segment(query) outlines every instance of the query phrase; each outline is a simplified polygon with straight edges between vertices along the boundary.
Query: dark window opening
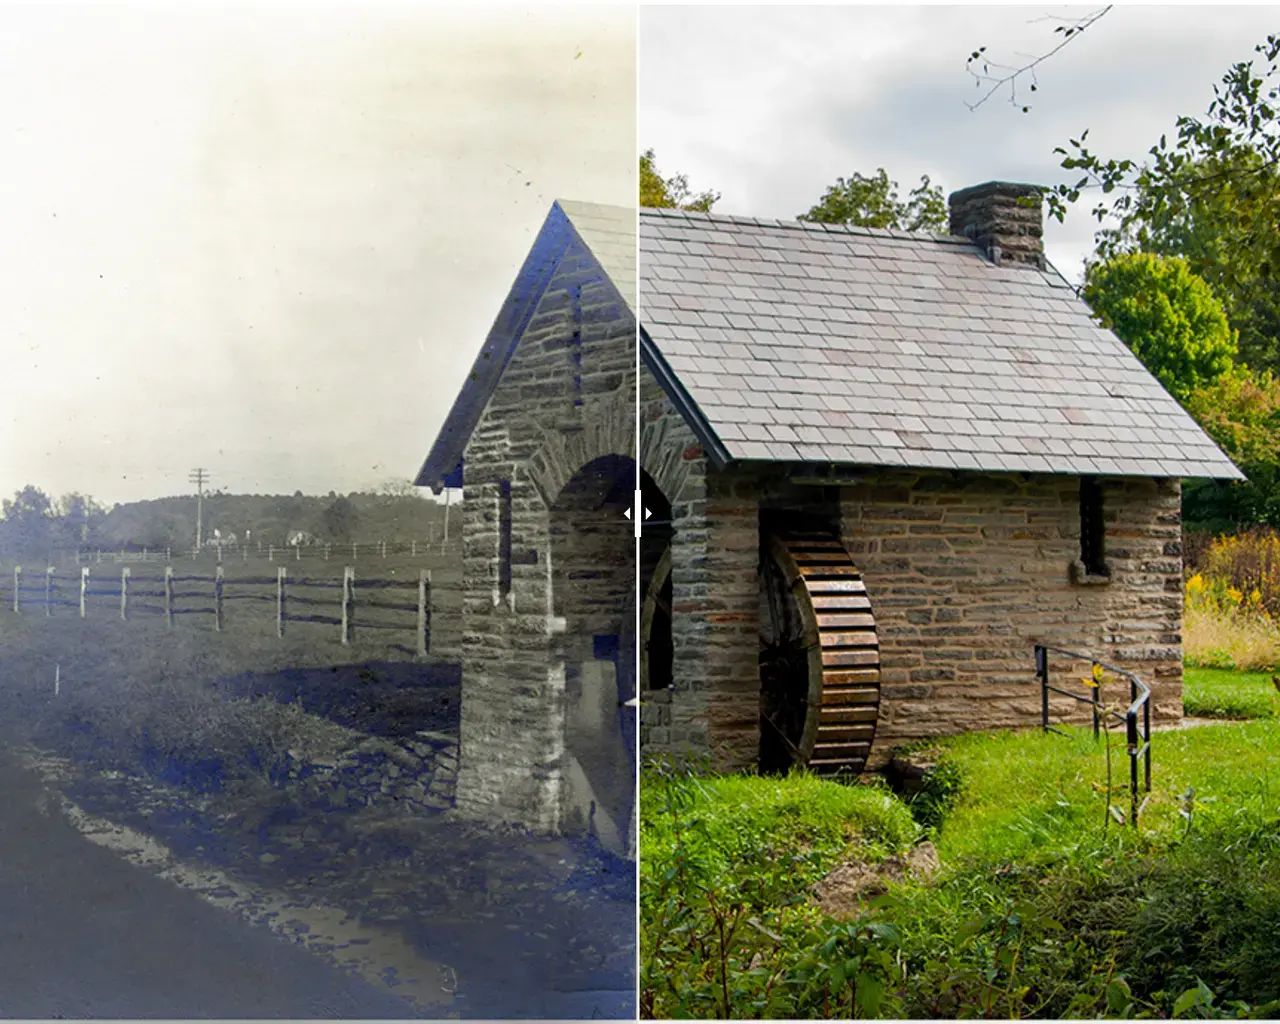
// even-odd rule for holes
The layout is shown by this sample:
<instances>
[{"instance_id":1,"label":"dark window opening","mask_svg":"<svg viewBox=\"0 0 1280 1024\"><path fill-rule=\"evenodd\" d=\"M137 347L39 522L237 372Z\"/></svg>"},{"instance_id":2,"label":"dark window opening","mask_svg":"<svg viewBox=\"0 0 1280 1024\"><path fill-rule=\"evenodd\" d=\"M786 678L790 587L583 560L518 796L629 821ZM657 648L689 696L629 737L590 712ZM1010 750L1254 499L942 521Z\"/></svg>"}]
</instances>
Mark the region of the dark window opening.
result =
<instances>
[{"instance_id":1,"label":"dark window opening","mask_svg":"<svg viewBox=\"0 0 1280 1024\"><path fill-rule=\"evenodd\" d=\"M1081 519L1080 538L1081 550L1080 559L1086 574L1094 576L1109 576L1109 571L1105 562L1105 532L1102 485L1096 476L1081 477L1080 490L1080 511Z\"/></svg>"},{"instance_id":2,"label":"dark window opening","mask_svg":"<svg viewBox=\"0 0 1280 1024\"><path fill-rule=\"evenodd\" d=\"M506 600L510 595L512 588L512 504L511 485L509 481L500 481L499 535L499 591L501 599Z\"/></svg>"}]
</instances>

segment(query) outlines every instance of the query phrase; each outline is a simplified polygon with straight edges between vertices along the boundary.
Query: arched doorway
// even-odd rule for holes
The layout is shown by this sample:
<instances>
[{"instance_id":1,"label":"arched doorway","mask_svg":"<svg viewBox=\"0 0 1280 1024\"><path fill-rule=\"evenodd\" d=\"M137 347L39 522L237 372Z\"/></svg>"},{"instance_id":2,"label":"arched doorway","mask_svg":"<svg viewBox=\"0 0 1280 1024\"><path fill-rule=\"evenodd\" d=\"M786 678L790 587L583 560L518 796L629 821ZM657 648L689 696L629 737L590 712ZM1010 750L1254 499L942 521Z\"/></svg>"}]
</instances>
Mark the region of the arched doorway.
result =
<instances>
[{"instance_id":1,"label":"arched doorway","mask_svg":"<svg viewBox=\"0 0 1280 1024\"><path fill-rule=\"evenodd\" d=\"M820 525L789 525L785 520L763 523L759 566L761 714L760 772L768 774L784 773L799 766L827 776L855 776L864 769L874 736L879 704L879 646L874 617L864 581L834 529Z\"/></svg>"},{"instance_id":2,"label":"arched doorway","mask_svg":"<svg viewBox=\"0 0 1280 1024\"><path fill-rule=\"evenodd\" d=\"M624 513L633 504L636 464L627 456L609 455L591 460L569 479L550 508L550 528L553 612L560 624L553 642L554 652L564 667L565 725L560 818L562 831L593 834L606 849L622 855L627 851L634 810L634 745L625 728L633 719L625 705L635 694L635 635L636 607L634 525Z\"/></svg>"}]
</instances>

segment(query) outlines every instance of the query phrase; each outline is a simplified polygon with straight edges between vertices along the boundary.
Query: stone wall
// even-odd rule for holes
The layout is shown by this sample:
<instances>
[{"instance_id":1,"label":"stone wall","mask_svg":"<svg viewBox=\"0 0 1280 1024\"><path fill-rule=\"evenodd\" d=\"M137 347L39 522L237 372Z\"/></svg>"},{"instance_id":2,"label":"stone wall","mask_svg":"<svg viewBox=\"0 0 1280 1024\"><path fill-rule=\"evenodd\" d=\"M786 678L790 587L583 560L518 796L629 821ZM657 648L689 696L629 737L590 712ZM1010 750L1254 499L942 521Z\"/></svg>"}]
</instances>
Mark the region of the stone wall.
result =
<instances>
[{"instance_id":1,"label":"stone wall","mask_svg":"<svg viewBox=\"0 0 1280 1024\"><path fill-rule=\"evenodd\" d=\"M553 604L550 509L574 472L592 460L607 455L634 456L635 319L581 243L574 239L562 258L464 453L463 533L464 537L463 670L457 807L463 813L518 822L541 832L558 830L565 749L565 670L554 643L557 627ZM511 592L501 594L498 566L501 538L502 482L510 485Z\"/></svg>"},{"instance_id":2,"label":"stone wall","mask_svg":"<svg viewBox=\"0 0 1280 1024\"><path fill-rule=\"evenodd\" d=\"M1172 723L1182 715L1181 634L1182 598L1179 483L1143 479L1103 480L1109 583L1072 583L1072 565L1079 557L1079 480L1068 477L980 476L889 471L842 492L844 540L865 578L880 634L882 658L882 702L874 756L880 761L891 744L970 730L1038 725L1040 692L1034 679L1033 646L1040 642L1093 654L1136 673L1153 687L1153 722ZM1058 658L1050 660L1060 686L1083 672ZM1054 714L1082 713L1072 701L1054 697Z\"/></svg>"},{"instance_id":3,"label":"stone wall","mask_svg":"<svg viewBox=\"0 0 1280 1024\"><path fill-rule=\"evenodd\" d=\"M753 766L759 746L757 649L759 508L838 509L843 536L865 579L882 640L883 696L872 765L882 764L891 746L918 739L978 729L1038 725L1040 692L1034 677L1033 648L1037 641L1088 652L1135 672L1153 687L1153 721L1168 723L1181 717L1181 595L1180 490L1177 481L1104 480L1108 582L1074 582L1073 564L1079 559L1079 479L1067 477L869 471L864 483L825 492L791 487L777 467L717 472L691 447L685 490L673 503L675 684L669 693L643 694L641 753L710 753L721 768ZM646 424L665 424L652 435L689 441L665 421L675 413L642 377ZM1051 702L1055 718L1084 715L1084 709L1062 697ZM1060 684L1077 676L1085 667L1050 661ZM642 436L642 464L661 463L647 448Z\"/></svg>"}]
</instances>

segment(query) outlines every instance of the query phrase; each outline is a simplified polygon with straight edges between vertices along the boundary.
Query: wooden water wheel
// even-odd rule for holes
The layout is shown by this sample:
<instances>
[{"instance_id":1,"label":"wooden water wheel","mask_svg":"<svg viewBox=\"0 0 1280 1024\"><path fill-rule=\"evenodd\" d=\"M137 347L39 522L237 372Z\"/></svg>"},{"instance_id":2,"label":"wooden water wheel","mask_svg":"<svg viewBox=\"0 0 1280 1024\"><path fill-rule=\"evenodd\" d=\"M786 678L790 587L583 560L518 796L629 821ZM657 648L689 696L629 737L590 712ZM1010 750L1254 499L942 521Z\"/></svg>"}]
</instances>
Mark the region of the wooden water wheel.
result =
<instances>
[{"instance_id":1,"label":"wooden water wheel","mask_svg":"<svg viewBox=\"0 0 1280 1024\"><path fill-rule=\"evenodd\" d=\"M874 737L879 705L880 662L878 636L864 582L843 544L831 533L790 531L769 535L761 557L761 771L778 773L799 764L820 775L856 775L864 769Z\"/></svg>"}]
</instances>

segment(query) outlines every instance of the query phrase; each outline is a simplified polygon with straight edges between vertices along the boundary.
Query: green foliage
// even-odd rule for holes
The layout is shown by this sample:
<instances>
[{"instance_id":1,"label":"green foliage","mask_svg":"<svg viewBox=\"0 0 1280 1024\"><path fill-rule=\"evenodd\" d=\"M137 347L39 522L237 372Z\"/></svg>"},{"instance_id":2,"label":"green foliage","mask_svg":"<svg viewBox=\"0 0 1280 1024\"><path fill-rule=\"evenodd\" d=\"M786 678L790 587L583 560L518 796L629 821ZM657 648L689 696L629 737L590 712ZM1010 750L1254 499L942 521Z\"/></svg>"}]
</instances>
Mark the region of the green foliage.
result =
<instances>
[{"instance_id":1,"label":"green foliage","mask_svg":"<svg viewBox=\"0 0 1280 1024\"><path fill-rule=\"evenodd\" d=\"M941 187L933 185L927 175L922 176L920 184L910 192L906 201L900 200L898 182L890 180L884 168L879 168L875 176L865 177L856 171L850 179L839 178L835 184L828 187L820 201L798 217L800 221L914 231L946 232L948 228L948 206Z\"/></svg>"},{"instance_id":2,"label":"green foliage","mask_svg":"<svg viewBox=\"0 0 1280 1024\"><path fill-rule=\"evenodd\" d=\"M1103 325L1113 330L1176 399L1184 401L1198 388L1214 383L1231 368L1237 341L1224 312L1208 285L1190 271L1186 262L1178 257L1165 258L1146 253L1131 253L1089 266L1083 295Z\"/></svg>"},{"instance_id":3,"label":"green foliage","mask_svg":"<svg viewBox=\"0 0 1280 1024\"><path fill-rule=\"evenodd\" d=\"M1280 718L1280 693L1270 673L1248 673L1225 670L1207 666L1198 668L1184 668L1184 712L1191 716L1232 719Z\"/></svg>"},{"instance_id":4,"label":"green foliage","mask_svg":"<svg viewBox=\"0 0 1280 1024\"><path fill-rule=\"evenodd\" d=\"M935 744L963 779L959 799L934 836L944 868L934 880L901 882L861 921L840 924L818 917L806 896L814 880L846 857L872 860L895 843L911 842L913 828L879 802L887 797L879 787L847 786L806 777L722 779L651 767L642 779L641 920L642 1014L661 1017L1156 1018L1265 1018L1279 1009L1280 877L1273 868L1280 851L1280 738L1269 721L1162 732L1154 737L1154 790L1139 829L1098 828L1103 749L1087 730L1069 729L1066 737L1031 732L964 735ZM842 814L854 827L843 836L836 827Z\"/></svg>"},{"instance_id":5,"label":"green foliage","mask_svg":"<svg viewBox=\"0 0 1280 1024\"><path fill-rule=\"evenodd\" d=\"M1183 256L1211 283L1241 335L1242 355L1250 366L1262 368L1277 366L1276 331L1280 324L1280 238L1273 227L1280 219L1280 133L1278 129L1280 36L1271 35L1254 50L1265 62L1265 68L1256 68L1254 60L1235 64L1224 74L1204 117L1179 116L1172 143L1166 133L1149 150L1147 163L1103 158L1087 148L1087 131L1058 149L1064 169L1082 173L1076 181L1057 185L1047 197L1049 215L1063 221L1067 207L1092 189L1103 193L1092 212L1099 222L1111 218L1117 225L1100 233L1098 254L1103 258L1138 248L1162 254Z\"/></svg>"},{"instance_id":6,"label":"green foliage","mask_svg":"<svg viewBox=\"0 0 1280 1024\"><path fill-rule=\"evenodd\" d=\"M642 153L639 159L639 202L641 207L680 209L697 212L710 212L715 203L720 199L720 194L710 190L694 194L690 186L686 175L678 174L665 178L657 170L653 148Z\"/></svg>"},{"instance_id":7,"label":"green foliage","mask_svg":"<svg viewBox=\"0 0 1280 1024\"><path fill-rule=\"evenodd\" d=\"M359 522L359 515L353 503L345 498L338 498L325 507L321 518L324 536L338 543L350 543Z\"/></svg>"},{"instance_id":8,"label":"green foliage","mask_svg":"<svg viewBox=\"0 0 1280 1024\"><path fill-rule=\"evenodd\" d=\"M661 760L646 767L641 784L641 1013L647 1017L833 1017L898 1015L900 974L894 955L899 935L875 918L841 923L826 919L809 898L809 891L832 867L851 856L875 860L909 845L919 832L906 810L881 787L838 785L803 775L767 779L702 775Z\"/></svg>"},{"instance_id":9,"label":"green foliage","mask_svg":"<svg viewBox=\"0 0 1280 1024\"><path fill-rule=\"evenodd\" d=\"M1280 527L1280 380L1269 371L1258 373L1239 366L1218 378L1214 383L1195 389L1185 403L1188 411L1249 479L1245 481L1189 481L1184 492L1184 521L1223 533L1251 523Z\"/></svg>"}]
</instances>

